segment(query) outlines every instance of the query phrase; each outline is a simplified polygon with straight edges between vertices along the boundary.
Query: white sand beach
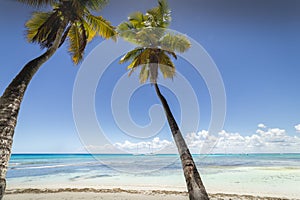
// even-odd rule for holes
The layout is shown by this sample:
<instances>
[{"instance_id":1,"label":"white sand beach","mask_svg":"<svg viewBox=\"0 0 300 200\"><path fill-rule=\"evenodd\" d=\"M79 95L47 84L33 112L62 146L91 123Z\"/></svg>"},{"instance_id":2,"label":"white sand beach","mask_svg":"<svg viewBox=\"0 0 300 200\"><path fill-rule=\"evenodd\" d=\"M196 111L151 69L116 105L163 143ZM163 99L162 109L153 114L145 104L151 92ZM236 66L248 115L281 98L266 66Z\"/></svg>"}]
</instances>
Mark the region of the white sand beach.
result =
<instances>
[{"instance_id":1,"label":"white sand beach","mask_svg":"<svg viewBox=\"0 0 300 200\"><path fill-rule=\"evenodd\" d=\"M55 200L59 199L66 200L91 200L95 199L116 200L141 200L139 199L148 200L188 200L188 196L186 192L171 191L155 190L140 190L142 191L134 190L123 190L119 188L111 189L93 189L89 188L77 189L68 188L64 189L59 189L55 190L45 189L42 190L38 189L30 189L14 190L8 191L3 200L40 200L44 199L51 200ZM247 195L227 194L218 193L216 194L209 194L211 200L270 200L284 200L288 198L283 198L267 197Z\"/></svg>"},{"instance_id":2,"label":"white sand beach","mask_svg":"<svg viewBox=\"0 0 300 200\"><path fill-rule=\"evenodd\" d=\"M10 171L8 172L7 187L5 200L21 200L61 199L65 200L72 199L76 200L95 199L123 199L144 199L148 200L157 199L167 200L170 199L179 200L183 199L187 200L186 186L180 163L176 162L169 166L155 171L149 172L156 163L161 163L165 164L169 163L168 158L172 160L175 156L164 155L139 157L119 155L104 155L100 157L106 161L111 162L110 166L122 167L123 172L110 168L98 161L93 161L89 156L83 155L50 155L46 158L40 155L22 155L12 160ZM252 155L248 156L232 155L206 157L200 161L207 163L206 166L200 167L201 176L207 191L210 195L211 199L272 199L276 200L283 199L300 199L300 191L299 189L300 177L299 155ZM140 172L145 171L144 173L133 173L133 167L140 170Z\"/></svg>"},{"instance_id":3,"label":"white sand beach","mask_svg":"<svg viewBox=\"0 0 300 200\"><path fill-rule=\"evenodd\" d=\"M117 176L92 178L90 179L85 175L82 177L76 176L76 179L66 176L61 176L51 175L26 178L10 179L8 182L6 199L51 199L54 195L53 199L90 199L102 197L104 199L159 199L187 199L186 188L182 175L147 176L135 175L121 174ZM207 174L203 178L208 192L214 197L218 199L260 199L256 196L263 197L269 197L269 199L300 199L299 181L300 179L300 168L279 168L275 167L263 168L258 167L254 168L244 168L227 169L223 173ZM86 193L89 193L87 198Z\"/></svg>"}]
</instances>

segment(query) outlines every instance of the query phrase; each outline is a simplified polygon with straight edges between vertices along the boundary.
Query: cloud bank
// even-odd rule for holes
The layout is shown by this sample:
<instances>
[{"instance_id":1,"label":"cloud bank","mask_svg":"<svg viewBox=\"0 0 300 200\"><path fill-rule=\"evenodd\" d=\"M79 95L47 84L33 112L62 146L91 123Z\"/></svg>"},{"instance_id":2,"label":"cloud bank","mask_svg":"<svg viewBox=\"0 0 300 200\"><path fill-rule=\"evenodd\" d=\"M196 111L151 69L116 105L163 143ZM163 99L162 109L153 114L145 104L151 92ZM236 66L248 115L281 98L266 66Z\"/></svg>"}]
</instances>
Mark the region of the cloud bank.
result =
<instances>
[{"instance_id":1,"label":"cloud bank","mask_svg":"<svg viewBox=\"0 0 300 200\"><path fill-rule=\"evenodd\" d=\"M296 125L294 127L296 130L296 132L300 133L300 124Z\"/></svg>"},{"instance_id":2,"label":"cloud bank","mask_svg":"<svg viewBox=\"0 0 300 200\"><path fill-rule=\"evenodd\" d=\"M277 128L268 128L268 130L266 126L257 126L259 127L253 135L243 136L239 133L235 133L227 132L224 130L219 133L217 137L216 136L210 136L206 130L203 130L197 133L189 133L186 138L188 144L194 153L200 153L205 152L205 144L211 140L215 140L217 138L217 141L214 147L210 149L209 153L293 153L300 152L300 137L296 136L291 136L286 133L286 130Z\"/></svg>"},{"instance_id":3,"label":"cloud bank","mask_svg":"<svg viewBox=\"0 0 300 200\"><path fill-rule=\"evenodd\" d=\"M228 132L223 130L216 135L210 135L207 130L202 130L196 133L188 133L185 138L188 145L192 153L220 153L224 154L257 153L300 153L300 137L287 134L286 130L278 128L269 128L263 124L258 124L258 129L251 135L244 136L236 132ZM163 140L158 137L156 137L149 141L132 142L128 140L112 144L108 144L100 147L90 146L85 147L89 152L98 153L129 153L133 154L137 153L140 154L155 153L159 154L168 153L177 153L177 149L173 141L174 140ZM296 132L300 132L300 124L295 126Z\"/></svg>"}]
</instances>

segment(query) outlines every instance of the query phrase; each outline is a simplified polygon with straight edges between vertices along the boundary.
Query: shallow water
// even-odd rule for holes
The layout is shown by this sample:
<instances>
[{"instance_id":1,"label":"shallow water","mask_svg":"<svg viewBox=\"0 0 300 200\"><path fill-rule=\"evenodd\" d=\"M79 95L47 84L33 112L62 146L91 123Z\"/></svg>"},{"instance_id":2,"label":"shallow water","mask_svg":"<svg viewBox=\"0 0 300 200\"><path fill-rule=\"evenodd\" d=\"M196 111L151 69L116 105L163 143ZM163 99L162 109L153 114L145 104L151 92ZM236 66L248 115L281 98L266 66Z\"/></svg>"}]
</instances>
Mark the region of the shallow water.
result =
<instances>
[{"instance_id":1,"label":"shallow water","mask_svg":"<svg viewBox=\"0 0 300 200\"><path fill-rule=\"evenodd\" d=\"M75 187L111 188L115 187L141 189L150 189L185 190L186 188L180 162L177 155L100 155L78 154L14 154L11 158L7 176L9 188L23 188L30 187L35 188L48 187L46 188ZM299 198L300 192L298 188L300 181L300 154L216 154L212 155L193 155L195 161L204 183L208 191L215 192L237 193L250 194L264 194L268 196L277 196Z\"/></svg>"}]
</instances>

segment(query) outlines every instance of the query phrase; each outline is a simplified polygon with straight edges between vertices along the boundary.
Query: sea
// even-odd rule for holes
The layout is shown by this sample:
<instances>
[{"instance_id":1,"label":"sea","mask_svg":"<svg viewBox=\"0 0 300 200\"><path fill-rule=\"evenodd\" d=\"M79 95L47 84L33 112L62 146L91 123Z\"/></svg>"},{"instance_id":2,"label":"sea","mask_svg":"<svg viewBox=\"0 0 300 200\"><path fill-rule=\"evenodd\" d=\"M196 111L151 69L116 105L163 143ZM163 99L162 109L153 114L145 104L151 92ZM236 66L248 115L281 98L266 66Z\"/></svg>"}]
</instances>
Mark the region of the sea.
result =
<instances>
[{"instance_id":1,"label":"sea","mask_svg":"<svg viewBox=\"0 0 300 200\"><path fill-rule=\"evenodd\" d=\"M7 174L8 189L23 188L112 188L135 189L141 190L148 189L156 189L185 191L186 187L179 156L175 154L157 154L142 155L120 154L13 154L11 157ZM246 194L263 194L270 196L300 198L300 154L214 154L204 155L194 154L193 157L203 182L209 192L239 193Z\"/></svg>"}]
</instances>

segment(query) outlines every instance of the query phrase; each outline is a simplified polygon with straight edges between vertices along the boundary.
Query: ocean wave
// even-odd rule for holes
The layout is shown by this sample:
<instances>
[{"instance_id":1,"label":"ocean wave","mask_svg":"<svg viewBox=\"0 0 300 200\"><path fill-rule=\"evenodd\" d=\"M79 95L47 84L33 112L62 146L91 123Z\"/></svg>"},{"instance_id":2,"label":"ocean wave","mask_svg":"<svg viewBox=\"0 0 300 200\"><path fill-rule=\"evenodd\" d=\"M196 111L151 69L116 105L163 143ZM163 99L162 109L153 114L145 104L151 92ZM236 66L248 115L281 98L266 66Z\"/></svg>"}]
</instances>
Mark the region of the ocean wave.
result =
<instances>
[{"instance_id":1,"label":"ocean wave","mask_svg":"<svg viewBox=\"0 0 300 200\"><path fill-rule=\"evenodd\" d=\"M24 167L20 165L16 165L8 168L11 170L18 170L35 169L40 169L57 168L67 167L82 166L87 166L102 165L102 163L96 162L88 162L84 163L76 163L64 164L50 165L34 166L26 166ZM21 166L19 167L14 167L16 166Z\"/></svg>"}]
</instances>

